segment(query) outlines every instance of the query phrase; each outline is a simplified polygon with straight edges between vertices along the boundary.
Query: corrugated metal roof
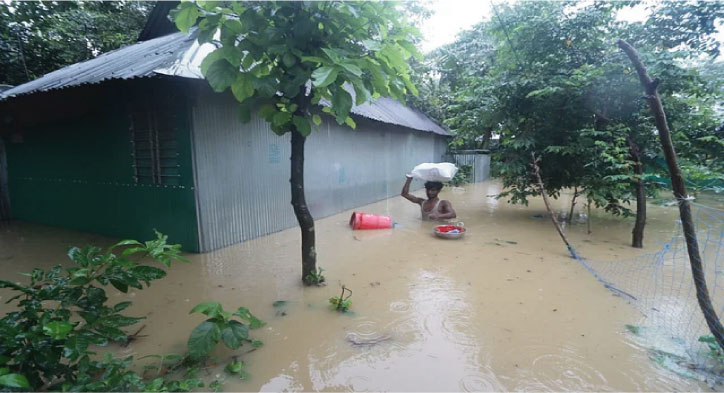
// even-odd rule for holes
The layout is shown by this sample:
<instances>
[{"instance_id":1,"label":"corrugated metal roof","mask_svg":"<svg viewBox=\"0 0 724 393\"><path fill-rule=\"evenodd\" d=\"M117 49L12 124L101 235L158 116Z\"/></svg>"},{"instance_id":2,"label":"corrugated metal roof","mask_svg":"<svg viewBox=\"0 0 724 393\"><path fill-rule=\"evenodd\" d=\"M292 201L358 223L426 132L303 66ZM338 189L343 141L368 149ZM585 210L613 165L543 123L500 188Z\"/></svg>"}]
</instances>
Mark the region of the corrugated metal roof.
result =
<instances>
[{"instance_id":1,"label":"corrugated metal roof","mask_svg":"<svg viewBox=\"0 0 724 393\"><path fill-rule=\"evenodd\" d=\"M195 79L203 79L200 69L201 60L215 48L210 44L198 45L194 32L185 34L180 32L131 45L106 53L87 61L71 65L45 75L32 81L0 93L0 101L16 96L101 82L106 80L150 77L160 74ZM449 132L420 112L405 106L393 99L382 97L373 102L353 107L351 113L375 120L441 135L450 136Z\"/></svg>"},{"instance_id":2,"label":"corrugated metal roof","mask_svg":"<svg viewBox=\"0 0 724 393\"><path fill-rule=\"evenodd\" d=\"M61 89L74 86L97 83L107 80L116 79L128 79L155 76L158 68L166 67L173 63L189 50L195 41L195 36L188 34L176 33L167 36L131 45L100 55L93 59L71 65L45 75L32 81L3 92L1 98L6 99L11 96L17 96L42 91Z\"/></svg>"}]
</instances>

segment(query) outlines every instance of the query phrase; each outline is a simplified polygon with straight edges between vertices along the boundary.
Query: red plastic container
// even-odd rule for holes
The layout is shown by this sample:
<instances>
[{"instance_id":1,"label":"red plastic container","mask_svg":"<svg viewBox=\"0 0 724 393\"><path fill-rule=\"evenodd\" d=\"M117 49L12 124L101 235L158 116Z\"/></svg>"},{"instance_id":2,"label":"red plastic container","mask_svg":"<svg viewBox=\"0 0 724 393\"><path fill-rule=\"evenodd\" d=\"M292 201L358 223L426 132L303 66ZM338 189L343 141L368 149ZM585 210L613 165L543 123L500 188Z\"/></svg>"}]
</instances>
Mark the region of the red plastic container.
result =
<instances>
[{"instance_id":1,"label":"red plastic container","mask_svg":"<svg viewBox=\"0 0 724 393\"><path fill-rule=\"evenodd\" d=\"M392 227L392 221L390 217L386 216L358 212L354 212L351 217L349 223L353 230L368 229L384 229Z\"/></svg>"}]
</instances>

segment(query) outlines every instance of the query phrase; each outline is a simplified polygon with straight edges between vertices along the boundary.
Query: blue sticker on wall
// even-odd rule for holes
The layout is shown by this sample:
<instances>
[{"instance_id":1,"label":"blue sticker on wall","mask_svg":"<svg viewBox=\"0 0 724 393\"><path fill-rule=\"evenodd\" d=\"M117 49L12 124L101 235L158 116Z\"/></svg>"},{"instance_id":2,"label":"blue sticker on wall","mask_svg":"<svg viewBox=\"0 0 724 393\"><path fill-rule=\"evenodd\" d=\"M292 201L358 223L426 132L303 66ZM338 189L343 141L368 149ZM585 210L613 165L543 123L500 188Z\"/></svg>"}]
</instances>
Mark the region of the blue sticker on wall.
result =
<instances>
[{"instance_id":1,"label":"blue sticker on wall","mask_svg":"<svg viewBox=\"0 0 724 393\"><path fill-rule=\"evenodd\" d=\"M338 173L338 182L339 184L343 184L346 180L346 177L344 167L340 167Z\"/></svg>"},{"instance_id":2,"label":"blue sticker on wall","mask_svg":"<svg viewBox=\"0 0 724 393\"><path fill-rule=\"evenodd\" d=\"M275 143L269 145L268 158L268 162L272 164L279 163L280 163L281 159L281 153L279 145Z\"/></svg>"}]
</instances>

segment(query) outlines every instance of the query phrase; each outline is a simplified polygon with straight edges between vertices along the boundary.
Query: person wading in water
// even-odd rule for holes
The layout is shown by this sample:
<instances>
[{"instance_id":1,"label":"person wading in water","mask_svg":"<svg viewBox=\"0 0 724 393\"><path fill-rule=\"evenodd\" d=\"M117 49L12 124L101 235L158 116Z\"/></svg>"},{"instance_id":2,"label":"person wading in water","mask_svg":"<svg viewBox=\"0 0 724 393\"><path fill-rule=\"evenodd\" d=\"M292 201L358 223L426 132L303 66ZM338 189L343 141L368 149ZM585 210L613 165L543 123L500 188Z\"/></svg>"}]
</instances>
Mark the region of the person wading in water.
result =
<instances>
[{"instance_id":1,"label":"person wading in water","mask_svg":"<svg viewBox=\"0 0 724 393\"><path fill-rule=\"evenodd\" d=\"M425 185L427 200L409 194L409 190L412 179L412 175L406 175L406 181L401 192L401 196L412 202L420 205L422 218L424 220L442 220L456 218L456 213L449 201L439 199L438 195L443 187L442 182L430 181L426 182Z\"/></svg>"}]
</instances>

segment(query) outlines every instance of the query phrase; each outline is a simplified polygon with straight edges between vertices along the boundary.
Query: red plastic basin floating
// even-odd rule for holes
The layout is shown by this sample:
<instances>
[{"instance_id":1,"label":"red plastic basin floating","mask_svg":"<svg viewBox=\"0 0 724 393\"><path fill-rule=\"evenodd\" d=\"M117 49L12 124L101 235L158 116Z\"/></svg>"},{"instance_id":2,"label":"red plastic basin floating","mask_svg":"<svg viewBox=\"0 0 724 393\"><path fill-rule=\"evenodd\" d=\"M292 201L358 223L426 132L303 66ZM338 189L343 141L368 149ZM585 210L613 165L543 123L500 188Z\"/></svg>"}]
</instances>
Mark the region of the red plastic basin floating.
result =
<instances>
[{"instance_id":1,"label":"red plastic basin floating","mask_svg":"<svg viewBox=\"0 0 724 393\"><path fill-rule=\"evenodd\" d=\"M454 225L437 225L433 231L435 235L441 238L450 239L455 239L463 237L466 231L465 227Z\"/></svg>"}]
</instances>

